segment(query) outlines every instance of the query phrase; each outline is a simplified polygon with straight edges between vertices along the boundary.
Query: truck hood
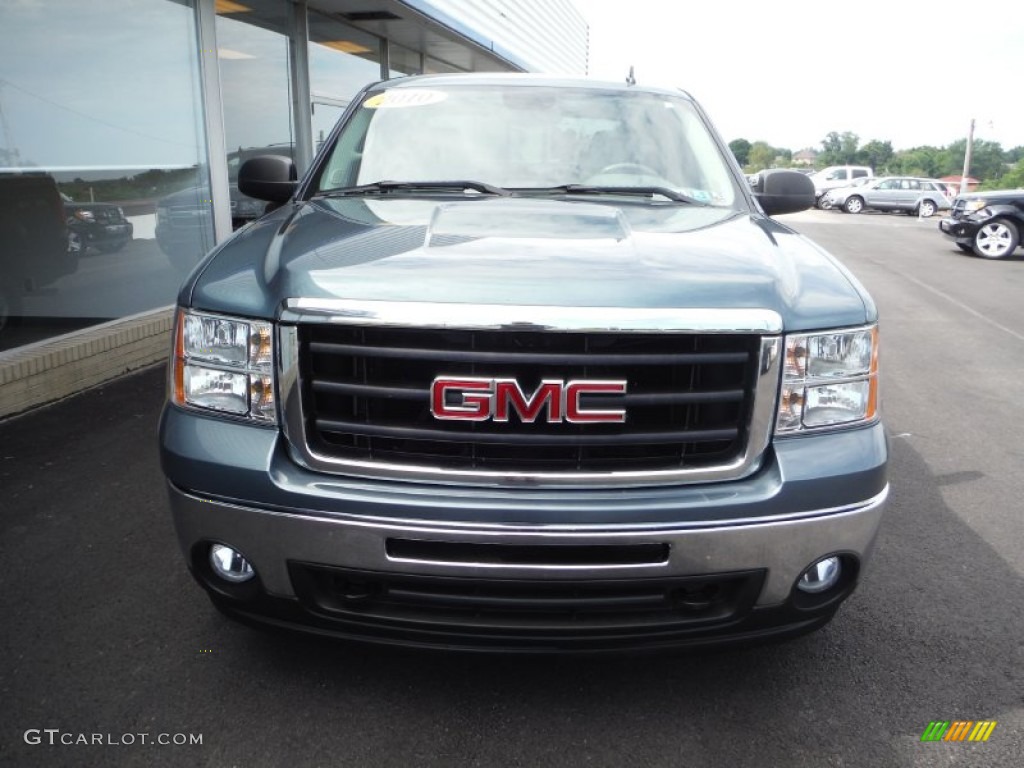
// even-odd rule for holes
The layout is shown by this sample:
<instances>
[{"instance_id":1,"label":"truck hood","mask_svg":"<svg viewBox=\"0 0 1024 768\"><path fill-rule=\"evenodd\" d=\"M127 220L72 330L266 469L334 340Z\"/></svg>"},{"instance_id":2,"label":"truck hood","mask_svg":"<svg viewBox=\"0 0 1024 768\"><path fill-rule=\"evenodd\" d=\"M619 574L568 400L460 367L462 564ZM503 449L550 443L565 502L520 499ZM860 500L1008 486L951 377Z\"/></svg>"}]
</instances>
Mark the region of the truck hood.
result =
<instances>
[{"instance_id":1,"label":"truck hood","mask_svg":"<svg viewBox=\"0 0 1024 768\"><path fill-rule=\"evenodd\" d=\"M856 280L827 253L789 228L760 215L719 208L671 204L591 202L577 199L482 198L468 199L328 198L292 204L247 226L217 248L184 287L178 301L197 309L273 319L288 298L408 301L455 303L607 307L706 308L752 308L776 310L788 331L856 325L875 319L875 309Z\"/></svg>"}]
</instances>

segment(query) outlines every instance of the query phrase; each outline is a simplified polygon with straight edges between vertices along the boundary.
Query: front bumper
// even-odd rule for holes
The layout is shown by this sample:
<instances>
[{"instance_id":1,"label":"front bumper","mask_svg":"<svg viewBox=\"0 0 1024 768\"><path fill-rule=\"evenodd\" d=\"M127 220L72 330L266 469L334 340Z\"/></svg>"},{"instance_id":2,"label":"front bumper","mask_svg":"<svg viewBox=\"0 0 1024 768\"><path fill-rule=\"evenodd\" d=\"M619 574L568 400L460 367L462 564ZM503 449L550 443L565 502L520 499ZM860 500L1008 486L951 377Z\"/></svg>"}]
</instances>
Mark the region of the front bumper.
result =
<instances>
[{"instance_id":1,"label":"front bumper","mask_svg":"<svg viewBox=\"0 0 1024 768\"><path fill-rule=\"evenodd\" d=\"M945 217L939 221L940 231L947 236L959 243L967 245L971 245L974 241L974 237L983 225L984 221L975 221L965 218L959 218Z\"/></svg>"},{"instance_id":2,"label":"front bumper","mask_svg":"<svg viewBox=\"0 0 1024 768\"><path fill-rule=\"evenodd\" d=\"M810 631L824 624L856 586L859 570L870 554L887 496L886 443L881 425L831 434L777 440L758 473L740 481L675 487L593 490L468 488L356 479L310 472L292 462L277 431L209 418L168 407L161 423L162 455L178 537L194 575L224 612L245 620L385 643L495 650L596 650L714 644ZM232 586L212 575L206 555L213 541L241 551L259 574L254 581ZM842 556L844 577L827 594L811 597L793 589L806 567L830 553Z\"/></svg>"},{"instance_id":3,"label":"front bumper","mask_svg":"<svg viewBox=\"0 0 1024 768\"><path fill-rule=\"evenodd\" d=\"M132 222L109 223L98 222L80 227L76 229L84 244L97 247L108 245L118 245L132 240L134 228Z\"/></svg>"}]
</instances>

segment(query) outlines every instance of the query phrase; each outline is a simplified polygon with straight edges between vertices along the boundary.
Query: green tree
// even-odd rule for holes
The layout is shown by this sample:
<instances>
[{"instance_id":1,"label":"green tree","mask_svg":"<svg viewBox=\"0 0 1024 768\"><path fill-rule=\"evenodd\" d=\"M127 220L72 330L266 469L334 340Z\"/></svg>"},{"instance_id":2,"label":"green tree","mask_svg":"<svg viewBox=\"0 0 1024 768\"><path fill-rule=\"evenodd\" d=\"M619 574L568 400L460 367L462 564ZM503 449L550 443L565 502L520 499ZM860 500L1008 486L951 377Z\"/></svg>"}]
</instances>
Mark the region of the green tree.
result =
<instances>
[{"instance_id":1,"label":"green tree","mask_svg":"<svg viewBox=\"0 0 1024 768\"><path fill-rule=\"evenodd\" d=\"M868 166L874 169L875 173L881 175L887 168L894 155L894 151L892 146L891 141L872 140L865 144L857 153L857 163Z\"/></svg>"},{"instance_id":2,"label":"green tree","mask_svg":"<svg viewBox=\"0 0 1024 768\"><path fill-rule=\"evenodd\" d=\"M748 166L750 171L759 171L770 167L774 164L777 153L776 149L763 141L757 141L752 144L748 157L749 161Z\"/></svg>"},{"instance_id":3,"label":"green tree","mask_svg":"<svg viewBox=\"0 0 1024 768\"><path fill-rule=\"evenodd\" d=\"M971 164L969 175L983 181L997 178L1003 175L1006 169L1004 159L1004 153L999 143L985 140L975 140L973 144ZM947 146L944 152L942 175L957 174L962 173L966 146L966 139L961 139Z\"/></svg>"},{"instance_id":4,"label":"green tree","mask_svg":"<svg viewBox=\"0 0 1024 768\"><path fill-rule=\"evenodd\" d=\"M857 162L859 135L848 131L841 133L831 131L822 142L823 151L818 158L819 165L834 165L853 164Z\"/></svg>"},{"instance_id":5,"label":"green tree","mask_svg":"<svg viewBox=\"0 0 1024 768\"><path fill-rule=\"evenodd\" d=\"M738 138L729 142L729 147L741 167L747 165L749 161L749 155L751 148L751 143L747 140L743 138Z\"/></svg>"},{"instance_id":6,"label":"green tree","mask_svg":"<svg viewBox=\"0 0 1024 768\"><path fill-rule=\"evenodd\" d=\"M1022 158L1006 173L1000 177L995 179L989 180L983 183L980 188L984 190L997 189L1024 189L1024 158Z\"/></svg>"},{"instance_id":7,"label":"green tree","mask_svg":"<svg viewBox=\"0 0 1024 768\"><path fill-rule=\"evenodd\" d=\"M1012 148L1004 152L1004 159L1006 163L1013 164L1017 163L1024 158L1024 145L1020 145Z\"/></svg>"},{"instance_id":8,"label":"green tree","mask_svg":"<svg viewBox=\"0 0 1024 768\"><path fill-rule=\"evenodd\" d=\"M936 178L953 173L960 173L959 169L955 171L947 170L947 159L945 149L929 146L920 146L896 152L889 164L889 170L895 174Z\"/></svg>"}]
</instances>

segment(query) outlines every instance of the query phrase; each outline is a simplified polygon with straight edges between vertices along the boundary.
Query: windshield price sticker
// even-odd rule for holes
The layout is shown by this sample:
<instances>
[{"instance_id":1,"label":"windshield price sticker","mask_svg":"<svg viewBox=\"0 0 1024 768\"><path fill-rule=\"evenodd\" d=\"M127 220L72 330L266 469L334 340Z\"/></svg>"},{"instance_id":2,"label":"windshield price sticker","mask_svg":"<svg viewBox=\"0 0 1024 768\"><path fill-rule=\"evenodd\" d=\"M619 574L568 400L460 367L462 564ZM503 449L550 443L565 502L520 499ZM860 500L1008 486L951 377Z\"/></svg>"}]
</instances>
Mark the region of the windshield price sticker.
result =
<instances>
[{"instance_id":1,"label":"windshield price sticker","mask_svg":"<svg viewBox=\"0 0 1024 768\"><path fill-rule=\"evenodd\" d=\"M363 102L363 106L370 109L387 108L399 108L423 106L440 102L446 99L448 94L441 91L418 89L411 89L407 90L390 90L376 95Z\"/></svg>"}]
</instances>

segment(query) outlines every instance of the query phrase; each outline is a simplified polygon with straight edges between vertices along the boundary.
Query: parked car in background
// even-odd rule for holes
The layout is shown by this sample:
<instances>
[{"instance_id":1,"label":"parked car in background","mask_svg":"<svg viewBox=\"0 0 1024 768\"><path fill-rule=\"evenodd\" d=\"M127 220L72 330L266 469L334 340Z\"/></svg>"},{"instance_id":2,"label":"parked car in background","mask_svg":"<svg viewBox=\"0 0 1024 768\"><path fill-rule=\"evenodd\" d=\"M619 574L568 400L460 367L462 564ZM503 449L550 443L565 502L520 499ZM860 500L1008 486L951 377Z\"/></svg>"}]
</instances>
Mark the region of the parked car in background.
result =
<instances>
[{"instance_id":1,"label":"parked car in background","mask_svg":"<svg viewBox=\"0 0 1024 768\"><path fill-rule=\"evenodd\" d=\"M982 258L1001 259L1012 255L1021 242L1020 237L1024 229L1024 189L980 192L968 194L956 198L952 205L951 214L940 222L940 230L954 241L961 250L973 253Z\"/></svg>"},{"instance_id":2,"label":"parked car in background","mask_svg":"<svg viewBox=\"0 0 1024 768\"><path fill-rule=\"evenodd\" d=\"M856 179L874 177L874 172L870 167L862 166L842 165L844 166L830 166L815 173L810 176L815 188L815 197L819 205L825 193L832 189L846 187Z\"/></svg>"},{"instance_id":3,"label":"parked car in background","mask_svg":"<svg viewBox=\"0 0 1024 768\"><path fill-rule=\"evenodd\" d=\"M879 177L871 180L857 187L849 187L833 190L828 193L829 206L854 214L870 209L884 211L900 211L926 217L934 215L938 210L950 208L950 202L946 195L945 185L937 180L908 177Z\"/></svg>"},{"instance_id":4,"label":"parked car in background","mask_svg":"<svg viewBox=\"0 0 1024 768\"><path fill-rule=\"evenodd\" d=\"M66 194L61 193L70 239L71 249L79 251L83 256L90 246L103 253L113 253L119 251L133 239L133 224L127 220L121 207L110 203L77 203Z\"/></svg>"},{"instance_id":5,"label":"parked car in background","mask_svg":"<svg viewBox=\"0 0 1024 768\"><path fill-rule=\"evenodd\" d=\"M158 201L156 211L156 225L155 236L159 247L174 268L187 273L207 251L205 243L212 226L211 192L206 184L180 190ZM292 145L278 144L262 147L240 149L228 154L227 161L232 228L236 230L262 215L266 208L266 203L243 194L239 191L237 181L239 168L247 159L270 154L293 158Z\"/></svg>"},{"instance_id":6,"label":"parked car in background","mask_svg":"<svg viewBox=\"0 0 1024 768\"><path fill-rule=\"evenodd\" d=\"M820 198L817 202L818 207L824 210L828 210L836 207L833 203L834 197L841 194L845 190L854 189L863 186L868 183L874 181L874 177L860 177L852 181L849 186L835 189L829 191Z\"/></svg>"}]
</instances>

